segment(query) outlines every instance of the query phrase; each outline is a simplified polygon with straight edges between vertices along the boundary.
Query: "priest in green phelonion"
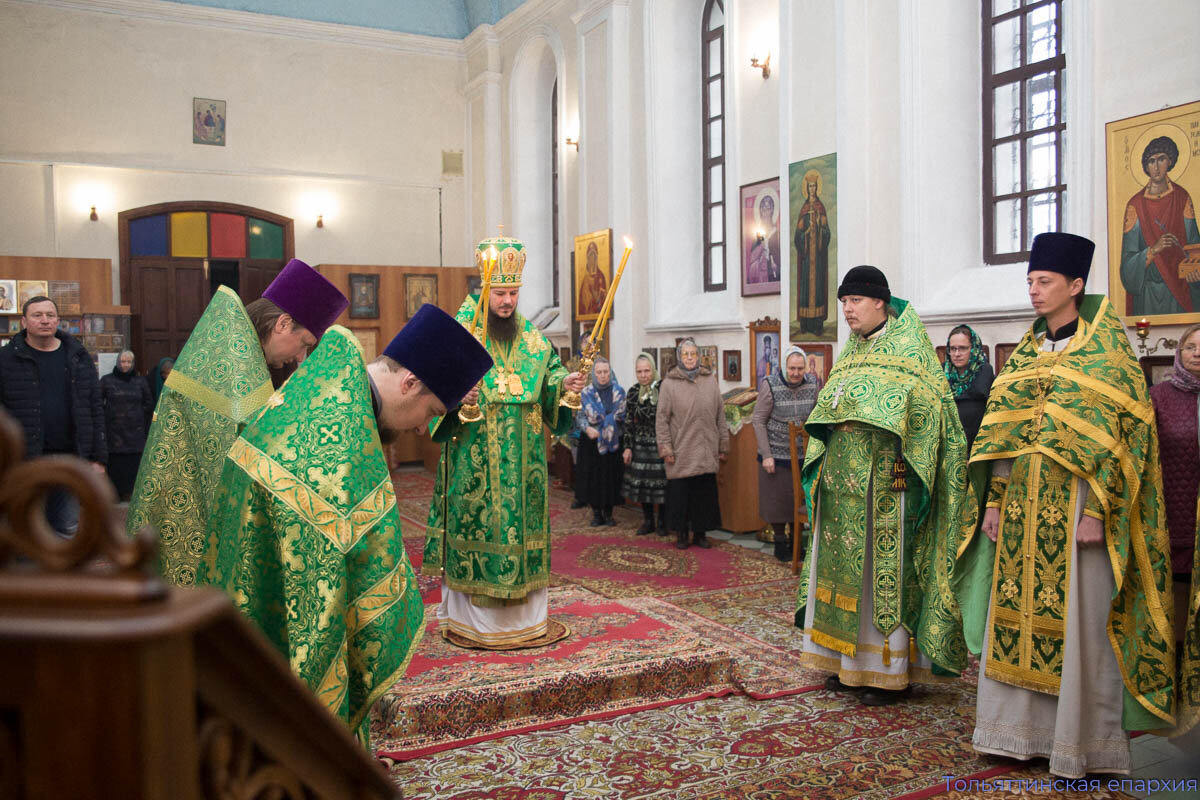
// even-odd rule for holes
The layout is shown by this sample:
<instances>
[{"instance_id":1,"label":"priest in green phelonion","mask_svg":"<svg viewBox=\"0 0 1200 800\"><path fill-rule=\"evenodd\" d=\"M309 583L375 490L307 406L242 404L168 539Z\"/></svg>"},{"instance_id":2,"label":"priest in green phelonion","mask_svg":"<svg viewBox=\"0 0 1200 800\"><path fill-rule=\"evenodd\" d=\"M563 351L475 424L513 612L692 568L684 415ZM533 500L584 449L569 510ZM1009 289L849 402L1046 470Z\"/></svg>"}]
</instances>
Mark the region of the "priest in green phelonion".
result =
<instances>
[{"instance_id":1,"label":"priest in green phelonion","mask_svg":"<svg viewBox=\"0 0 1200 800\"><path fill-rule=\"evenodd\" d=\"M949 385L927 333L911 305L892 296L885 276L876 268L865 264L849 270L837 292L851 333L805 426L810 436L802 476L813 520L813 542L801 583L797 621L805 630L803 662L830 672L826 689L856 693L866 705L888 705L906 697L913 681L958 673L967 665L967 654L951 581L958 545L964 534L959 522L966 491L966 440Z\"/></svg>"},{"instance_id":2,"label":"priest in green phelonion","mask_svg":"<svg viewBox=\"0 0 1200 800\"><path fill-rule=\"evenodd\" d=\"M160 568L165 579L180 585L191 585L204 551L208 516L225 455L243 423L261 408L273 391L269 370L301 361L349 304L345 296L321 274L300 260L292 259L257 300L244 307L238 295L226 286L219 287L179 355L159 397L130 504L127 525L131 535L148 525L156 528L160 537Z\"/></svg>"},{"instance_id":3,"label":"priest in green phelonion","mask_svg":"<svg viewBox=\"0 0 1200 800\"><path fill-rule=\"evenodd\" d=\"M368 715L373 702L404 673L423 631L423 604L403 545L395 495L383 447L403 432L420 432L433 418L457 407L461 399L493 365L490 356L458 322L432 305L423 305L377 359L367 365L354 334L338 325L328 330L319 346L238 436L225 459L209 525L208 548L196 582L220 587L288 660L292 670L366 745Z\"/></svg>"},{"instance_id":4,"label":"priest in green phelonion","mask_svg":"<svg viewBox=\"0 0 1200 800\"><path fill-rule=\"evenodd\" d=\"M466 399L468 405L478 400L483 419L465 423L454 413L435 421L431 434L443 447L427 527L422 573L442 577L442 604L437 614L443 637L464 647L503 649L538 646L563 638L568 632L562 624L548 618L547 592L550 570L550 541L545 430L557 436L570 430L574 412L560 404L564 391L581 391L585 380L579 372L567 374L553 346L532 323L516 311L525 254L522 243L509 237L482 241L477 251L477 262L491 289L485 286L483 337L496 365ZM479 300L468 296L457 314L464 327L472 325Z\"/></svg>"}]
</instances>

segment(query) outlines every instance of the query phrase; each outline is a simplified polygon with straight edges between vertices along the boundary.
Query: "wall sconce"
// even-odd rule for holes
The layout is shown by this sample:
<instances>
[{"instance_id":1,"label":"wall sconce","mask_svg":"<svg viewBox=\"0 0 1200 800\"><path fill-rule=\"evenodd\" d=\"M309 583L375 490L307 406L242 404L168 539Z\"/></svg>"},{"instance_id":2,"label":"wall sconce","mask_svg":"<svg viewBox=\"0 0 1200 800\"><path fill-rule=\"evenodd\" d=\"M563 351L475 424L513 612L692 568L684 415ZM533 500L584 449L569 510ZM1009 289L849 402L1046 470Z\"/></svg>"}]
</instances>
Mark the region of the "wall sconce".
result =
<instances>
[{"instance_id":1,"label":"wall sconce","mask_svg":"<svg viewBox=\"0 0 1200 800\"><path fill-rule=\"evenodd\" d=\"M90 209L90 213L89 218L92 221L98 221L99 218L96 210L96 206L92 205Z\"/></svg>"},{"instance_id":2,"label":"wall sconce","mask_svg":"<svg viewBox=\"0 0 1200 800\"><path fill-rule=\"evenodd\" d=\"M324 226L323 219L323 215L318 214L316 222L316 228L323 228Z\"/></svg>"},{"instance_id":3,"label":"wall sconce","mask_svg":"<svg viewBox=\"0 0 1200 800\"><path fill-rule=\"evenodd\" d=\"M1174 350L1178 344L1177 340L1159 337L1153 345L1148 347L1145 342L1149 335L1150 323L1148 319L1144 317L1135 323L1137 338L1138 336L1138 346L1144 356L1149 356L1155 354L1162 345L1167 351Z\"/></svg>"},{"instance_id":4,"label":"wall sconce","mask_svg":"<svg viewBox=\"0 0 1200 800\"><path fill-rule=\"evenodd\" d=\"M770 52L768 51L764 60L760 60L757 55L752 55L750 62L752 68L761 70L763 79L769 78L770 74Z\"/></svg>"},{"instance_id":5,"label":"wall sconce","mask_svg":"<svg viewBox=\"0 0 1200 800\"><path fill-rule=\"evenodd\" d=\"M566 146L573 146L578 153L579 147L579 141L578 137L566 137L565 142Z\"/></svg>"}]
</instances>

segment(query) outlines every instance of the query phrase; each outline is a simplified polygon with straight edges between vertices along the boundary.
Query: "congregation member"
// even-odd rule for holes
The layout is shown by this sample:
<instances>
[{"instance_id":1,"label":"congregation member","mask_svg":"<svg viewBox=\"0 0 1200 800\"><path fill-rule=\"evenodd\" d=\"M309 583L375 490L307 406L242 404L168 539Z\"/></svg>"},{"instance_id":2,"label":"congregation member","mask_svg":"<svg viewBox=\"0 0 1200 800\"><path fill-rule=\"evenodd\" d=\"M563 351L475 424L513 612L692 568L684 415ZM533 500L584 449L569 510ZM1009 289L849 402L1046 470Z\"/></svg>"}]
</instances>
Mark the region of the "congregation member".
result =
<instances>
[{"instance_id":1,"label":"congregation member","mask_svg":"<svg viewBox=\"0 0 1200 800\"><path fill-rule=\"evenodd\" d=\"M126 524L131 535L150 524L160 535L160 572L167 580L179 585L192 585L205 548L207 524L223 461L241 426L259 410L274 391L269 370L300 362L349 303L335 286L303 261L292 259L257 300L244 307L238 295L226 286L219 287L188 339L165 381L150 428Z\"/></svg>"},{"instance_id":2,"label":"congregation member","mask_svg":"<svg viewBox=\"0 0 1200 800\"><path fill-rule=\"evenodd\" d=\"M22 329L0 351L0 405L12 415L24 432L25 458L63 454L77 456L91 462L96 472L104 472L108 457L104 413L97 371L89 353L75 337L59 329L59 318L57 304L47 296L37 295L25 301L22 307ZM45 512L50 527L61 535L72 536L78 528L79 503L74 495L61 488L47 492Z\"/></svg>"},{"instance_id":3,"label":"congregation member","mask_svg":"<svg viewBox=\"0 0 1200 800\"><path fill-rule=\"evenodd\" d=\"M577 466L583 486L584 498L593 511L592 526L615 526L613 507L621 502L622 477L623 467L620 447L626 411L626 392L619 384L606 357L598 356L593 366L591 383L585 387L581 395L581 400L585 426L580 437Z\"/></svg>"},{"instance_id":4,"label":"congregation member","mask_svg":"<svg viewBox=\"0 0 1200 800\"><path fill-rule=\"evenodd\" d=\"M374 701L404 673L424 629L423 604L403 544L395 494L383 448L403 432L419 433L434 417L453 407L493 363L481 346L446 313L424 304L377 358L367 365L354 334L339 325L327 330L318 347L235 440L223 462L208 529L208 546L198 581L225 589L241 612L261 629L319 701L367 744L368 713Z\"/></svg>"},{"instance_id":5,"label":"congregation member","mask_svg":"<svg viewBox=\"0 0 1200 800\"><path fill-rule=\"evenodd\" d=\"M107 471L121 501L126 501L131 496L154 407L154 402L148 382L135 372L135 354L127 350L120 353L111 373L100 378L101 395L105 416L106 434L109 454Z\"/></svg>"},{"instance_id":6,"label":"congregation member","mask_svg":"<svg viewBox=\"0 0 1200 800\"><path fill-rule=\"evenodd\" d=\"M923 325L910 303L892 296L885 274L873 266L860 265L848 271L837 293L851 333L806 423L809 439L802 476L813 513L811 551L800 585L797 618L805 632L802 663L834 673L825 680L826 689L857 693L862 703L874 706L893 704L909 695L912 682L961 672L968 662L951 585L954 558L963 535L959 522L965 495L966 441L944 373Z\"/></svg>"},{"instance_id":7,"label":"congregation member","mask_svg":"<svg viewBox=\"0 0 1200 800\"><path fill-rule=\"evenodd\" d=\"M664 510L667 481L663 459L658 452L656 436L656 422L660 386L655 359L646 353L640 353L635 362L636 386L627 393L624 431L622 437L623 459L626 469L624 475L624 496L628 501L640 503L643 511L643 523L637 530L637 535L646 535L656 531L665 536L668 532Z\"/></svg>"},{"instance_id":8,"label":"congregation member","mask_svg":"<svg viewBox=\"0 0 1200 800\"><path fill-rule=\"evenodd\" d=\"M994 371L987 358L983 344L977 333L967 325L960 325L951 330L947 341L944 368L957 408L967 442L968 454L973 443L983 417L994 376Z\"/></svg>"},{"instance_id":9,"label":"congregation member","mask_svg":"<svg viewBox=\"0 0 1200 800\"><path fill-rule=\"evenodd\" d=\"M1156 432L1146 382L1119 319L1105 296L1083 296L1095 246L1089 239L1066 233L1042 233L1033 240L1026 282L1036 319L996 378L970 461L970 485L977 504L986 506L979 535L971 523L956 574L968 647L981 656L973 746L977 751L1020 759L1048 758L1050 773L1074 779L1091 772L1127 773L1132 767L1127 731L1164 729L1172 724L1175 670L1168 546Z\"/></svg>"},{"instance_id":10,"label":"congregation member","mask_svg":"<svg viewBox=\"0 0 1200 800\"><path fill-rule=\"evenodd\" d=\"M1155 411L1174 587L1175 631L1176 646L1182 648L1178 681L1178 721L1176 738L1190 733L1188 749L1194 754L1200 753L1200 637L1197 592L1200 588L1196 560L1200 479L1200 431L1197 426L1200 410L1200 323L1187 328L1179 338L1170 378L1150 387L1150 397Z\"/></svg>"},{"instance_id":11,"label":"congregation member","mask_svg":"<svg viewBox=\"0 0 1200 800\"><path fill-rule=\"evenodd\" d=\"M793 538L787 533L787 526L793 521L796 499L794 495L788 423L802 424L812 411L820 388L815 379L805 374L807 355L799 346L791 345L785 352L779 368L759 382L757 399L752 417L760 464L758 476L759 514L773 529L774 557L781 561L791 561Z\"/></svg>"},{"instance_id":12,"label":"congregation member","mask_svg":"<svg viewBox=\"0 0 1200 800\"><path fill-rule=\"evenodd\" d=\"M161 394L162 389L169 374L174 365L175 359L171 357L162 357L156 365L151 374L147 376L148 381L151 391L154 404L156 405Z\"/></svg>"},{"instance_id":13,"label":"congregation member","mask_svg":"<svg viewBox=\"0 0 1200 800\"><path fill-rule=\"evenodd\" d=\"M700 363L698 349L692 338L684 338L676 348L677 364L669 370L660 387L656 429L658 452L664 461L667 480L666 506L668 530L675 532L677 549L687 549L691 543L702 548L711 548L706 532L720 527L721 519L716 472L728 454L729 432L717 379L710 369Z\"/></svg>"},{"instance_id":14,"label":"congregation member","mask_svg":"<svg viewBox=\"0 0 1200 800\"><path fill-rule=\"evenodd\" d=\"M526 254L523 243L509 237L481 241L476 255L482 275L490 247L499 257L482 310L487 322L485 346L496 364L464 400L467 405L478 404L483 419L465 423L456 412L447 414L432 424L433 439L442 447L426 531L422 574L442 577L442 599L437 614L443 637L458 646L503 649L537 646L559 640L569 633L564 625L549 618L547 590L551 568L545 431L561 436L573 425L575 413L559 403L566 391L581 392L586 381L578 371L568 374L552 344L517 308ZM473 323L478 300L469 295L456 314L466 327Z\"/></svg>"}]
</instances>

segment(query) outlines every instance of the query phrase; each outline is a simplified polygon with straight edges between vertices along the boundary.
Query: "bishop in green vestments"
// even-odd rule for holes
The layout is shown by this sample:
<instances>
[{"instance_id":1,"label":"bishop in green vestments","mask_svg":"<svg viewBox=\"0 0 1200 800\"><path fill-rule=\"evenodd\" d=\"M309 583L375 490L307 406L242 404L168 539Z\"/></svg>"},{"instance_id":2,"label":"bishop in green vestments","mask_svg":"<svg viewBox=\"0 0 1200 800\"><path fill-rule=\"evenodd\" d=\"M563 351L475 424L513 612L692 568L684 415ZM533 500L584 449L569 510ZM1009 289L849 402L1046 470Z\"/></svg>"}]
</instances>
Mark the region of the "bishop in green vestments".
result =
<instances>
[{"instance_id":1,"label":"bishop in green vestments","mask_svg":"<svg viewBox=\"0 0 1200 800\"><path fill-rule=\"evenodd\" d=\"M912 680L962 672L967 657L951 578L962 530L958 527L965 490L966 440L953 398L930 339L911 305L891 295L885 276L878 269L866 265L849 270L838 292L852 334L805 424L810 436L802 477L814 519L812 549L802 578L797 619L805 630L804 662L835 673L825 683L832 690L857 692L865 705L886 705L905 697Z\"/></svg>"},{"instance_id":2,"label":"bishop in green vestments","mask_svg":"<svg viewBox=\"0 0 1200 800\"><path fill-rule=\"evenodd\" d=\"M1068 233L1040 233L1033 242L1026 282L1037 318L995 380L969 463L973 506L986 506L980 535L969 517L957 577L968 646L981 656L974 749L1017 758L1047 757L1051 773L1077 779L1089 772L1128 772L1132 766L1126 731L1163 729L1173 724L1175 667L1170 562L1154 414L1143 375L1120 321L1106 297L1082 295L1094 248L1092 241Z\"/></svg>"},{"instance_id":3,"label":"bishop in green vestments","mask_svg":"<svg viewBox=\"0 0 1200 800\"><path fill-rule=\"evenodd\" d=\"M551 575L545 430L564 435L573 424L573 412L559 404L564 390L580 391L585 383L580 373L568 375L552 345L533 324L515 311L526 253L521 243L508 237L482 241L476 254L482 272L489 249L497 251L498 263L486 304L486 346L496 364L467 402L477 399L483 420L465 423L454 413L434 422L433 438L443 446L427 526L421 573L443 577L442 604L438 614L444 636L458 644L502 649L552 641L565 635L565 629L548 621L546 590ZM478 300L469 296L456 315L464 326L472 327Z\"/></svg>"},{"instance_id":4,"label":"bishop in green vestments","mask_svg":"<svg viewBox=\"0 0 1200 800\"><path fill-rule=\"evenodd\" d=\"M259 298L245 308L237 294L226 286L219 287L185 344L160 394L129 508L127 527L132 535L149 524L160 534L160 568L165 578L179 585L192 585L205 547L208 517L222 463L242 424L264 405L272 390L269 368L279 368L303 357L349 303L339 290L306 263L293 258Z\"/></svg>"},{"instance_id":5,"label":"bishop in green vestments","mask_svg":"<svg viewBox=\"0 0 1200 800\"><path fill-rule=\"evenodd\" d=\"M369 367L353 333L333 326L313 353L237 437L225 461L209 525L209 542L199 581L222 588L289 661L291 668L330 712L344 720L365 744L368 710L381 693L401 677L423 632L423 604L403 545L394 491L382 446L404 430L419 430L456 403L492 364L477 342L447 314L426 304Z\"/></svg>"}]
</instances>

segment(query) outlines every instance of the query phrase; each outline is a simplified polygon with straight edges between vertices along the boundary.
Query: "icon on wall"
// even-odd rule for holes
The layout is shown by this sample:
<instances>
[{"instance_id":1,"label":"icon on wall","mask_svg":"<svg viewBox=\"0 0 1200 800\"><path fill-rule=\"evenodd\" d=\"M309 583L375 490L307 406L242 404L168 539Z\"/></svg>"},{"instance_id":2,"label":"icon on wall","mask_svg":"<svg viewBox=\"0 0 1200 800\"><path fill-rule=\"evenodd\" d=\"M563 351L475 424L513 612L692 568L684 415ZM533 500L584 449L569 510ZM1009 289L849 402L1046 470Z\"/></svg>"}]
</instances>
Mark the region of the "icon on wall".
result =
<instances>
[{"instance_id":1,"label":"icon on wall","mask_svg":"<svg viewBox=\"0 0 1200 800\"><path fill-rule=\"evenodd\" d=\"M193 97L193 144L224 146L226 142L226 101Z\"/></svg>"}]
</instances>

